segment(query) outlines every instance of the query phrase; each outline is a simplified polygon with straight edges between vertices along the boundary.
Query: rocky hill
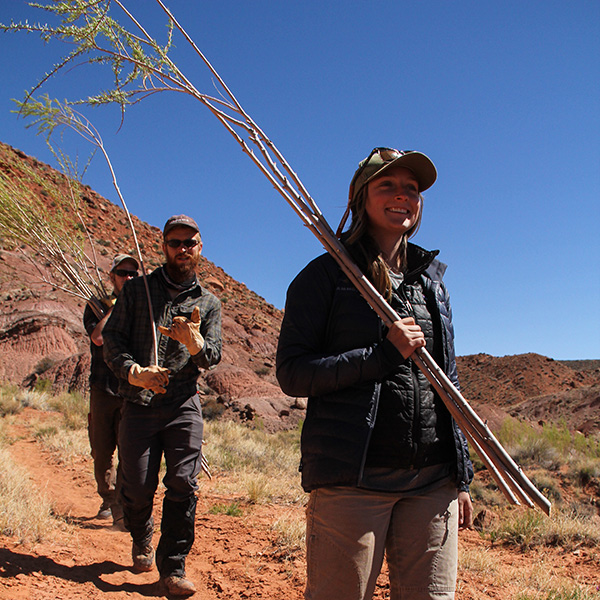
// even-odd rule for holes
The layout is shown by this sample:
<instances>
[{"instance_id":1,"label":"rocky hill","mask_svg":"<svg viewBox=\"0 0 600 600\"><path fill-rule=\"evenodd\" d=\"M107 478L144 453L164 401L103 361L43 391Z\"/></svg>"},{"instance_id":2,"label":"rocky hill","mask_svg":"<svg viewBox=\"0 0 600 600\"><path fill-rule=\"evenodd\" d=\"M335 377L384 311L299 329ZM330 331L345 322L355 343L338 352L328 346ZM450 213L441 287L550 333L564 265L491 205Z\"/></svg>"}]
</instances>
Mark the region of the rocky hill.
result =
<instances>
[{"instance_id":1,"label":"rocky hill","mask_svg":"<svg viewBox=\"0 0 600 600\"><path fill-rule=\"evenodd\" d=\"M41 281L39 273L46 267L29 247L13 248L0 237L0 382L33 385L41 380L50 382L55 390L86 391L89 368L89 342L82 325L84 301ZM221 299L223 310L223 357L221 363L203 376L200 386L204 393L205 409L212 414L224 414L233 419L250 420L260 416L266 428L294 427L303 416L303 410L295 407L300 403L283 395L274 377L274 362L277 336L282 316L281 312L202 256L197 272L204 285ZM100 269L106 274L115 252L136 253L124 211L86 186L82 192L86 226L94 243ZM0 143L0 176L27 186L42 200L47 200L48 192L38 183L40 178L66 193L66 179L61 173L14 148ZM133 221L147 269L151 270L162 263L161 230L134 217Z\"/></svg>"},{"instance_id":2,"label":"rocky hill","mask_svg":"<svg viewBox=\"0 0 600 600\"><path fill-rule=\"evenodd\" d=\"M0 239L0 382L33 385L46 382L56 390L75 390L85 393L89 368L89 343L82 326L83 301L40 280L39 274L46 266L28 247L14 248ZM304 401L284 396L277 385L274 373L275 348L283 313L202 256L198 271L202 283L220 298L223 306L223 358L221 364L203 375L200 384L206 415L250 421L259 419L268 430L295 427L304 416ZM482 416L496 427L508 414L537 422L562 421L585 433L600 430L600 361L564 363L533 354L497 358L484 354L459 358L459 372L465 396ZM80 194L85 208L85 222L94 244L100 268L106 273L116 251L134 253L131 233L123 210L85 186ZM66 180L61 173L14 148L0 143L0 177L28 186L41 200L50 202L40 180L64 191ZM147 268L151 269L161 264L161 230L132 217Z\"/></svg>"}]
</instances>

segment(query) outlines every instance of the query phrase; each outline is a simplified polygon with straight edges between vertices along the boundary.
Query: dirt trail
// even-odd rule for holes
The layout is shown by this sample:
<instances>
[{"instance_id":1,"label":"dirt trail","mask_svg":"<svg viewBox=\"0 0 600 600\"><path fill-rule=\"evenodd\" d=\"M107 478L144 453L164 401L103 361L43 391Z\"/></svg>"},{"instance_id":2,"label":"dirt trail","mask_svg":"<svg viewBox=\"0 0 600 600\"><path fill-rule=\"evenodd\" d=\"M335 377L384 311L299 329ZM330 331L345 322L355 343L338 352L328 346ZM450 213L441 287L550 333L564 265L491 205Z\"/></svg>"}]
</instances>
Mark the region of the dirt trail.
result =
<instances>
[{"instance_id":1,"label":"dirt trail","mask_svg":"<svg viewBox=\"0 0 600 600\"><path fill-rule=\"evenodd\" d=\"M130 534L112 530L111 522L95 519L99 504L92 475L91 459L82 459L71 465L60 465L30 437L24 437L10 446L10 452L16 462L28 470L33 480L51 500L54 512L68 524L47 542L21 545L17 540L0 537L0 599L5 600L63 600L111 598L115 600L165 598L158 584L158 571L138 574L131 571ZM196 524L196 541L187 562L187 573L200 590L194 597L203 600L240 598L252 600L260 598L293 600L302 598L302 557L285 559L279 555L273 523L279 517L303 509L290 507L255 506L239 502L244 514L240 517L209 513L209 508L216 504L228 504L239 499L225 498L212 493L209 484L204 483L198 504ZM160 523L161 496L155 503L155 520ZM26 426L21 426L13 432L20 436L26 435Z\"/></svg>"},{"instance_id":2,"label":"dirt trail","mask_svg":"<svg viewBox=\"0 0 600 600\"><path fill-rule=\"evenodd\" d=\"M131 572L130 543L129 534L112 530L110 522L95 519L99 504L92 475L92 459L85 458L68 465L60 465L35 441L27 424L28 419L40 420L42 413L27 408L19 418L19 424L8 428L10 436L17 439L9 448L14 460L28 470L34 483L51 499L54 511L65 523L49 540L41 543L21 544L17 539L0 536L0 600L152 599L165 597L159 587L157 571L139 574ZM193 600L300 600L303 596L305 563L303 551L291 556L279 547L273 524L279 518L292 516L303 517L303 508L273 505L254 506L238 498L220 496L213 491L214 485L203 479L196 519L196 541L187 562L187 573L199 589ZM475 554L474 564L459 571L457 600L514 599L526 586L523 581L550 573L587 586L600 585L600 558L596 550L581 548L572 551L544 548L523 553L510 548L490 544L475 531L467 531L460 534L460 551L462 555ZM217 504L228 505L236 501L243 510L241 517L210 513L208 509ZM385 572L379 579L375 600L390 598ZM161 497L156 499L155 520L160 523Z\"/></svg>"}]
</instances>

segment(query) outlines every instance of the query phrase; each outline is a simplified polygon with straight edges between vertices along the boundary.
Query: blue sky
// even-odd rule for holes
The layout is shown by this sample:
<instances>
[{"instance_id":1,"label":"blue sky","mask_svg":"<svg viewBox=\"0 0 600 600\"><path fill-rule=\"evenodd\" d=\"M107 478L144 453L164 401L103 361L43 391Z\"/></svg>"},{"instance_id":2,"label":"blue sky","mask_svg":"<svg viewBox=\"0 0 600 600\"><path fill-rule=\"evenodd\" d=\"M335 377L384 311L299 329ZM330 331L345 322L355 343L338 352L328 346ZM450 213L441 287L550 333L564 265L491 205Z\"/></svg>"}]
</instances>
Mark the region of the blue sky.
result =
<instances>
[{"instance_id":1,"label":"blue sky","mask_svg":"<svg viewBox=\"0 0 600 600\"><path fill-rule=\"evenodd\" d=\"M438 182L426 192L423 225L413 241L427 249L440 249L440 259L449 265L445 278L453 304L457 352L461 355L483 352L497 356L534 352L557 359L600 358L600 141L600 3L592 0L551 1L363 1L293 2L222 0L170 0L169 5L245 108L288 159L334 228L345 207L348 185L357 164L375 145L419 150L430 156L438 168ZM85 112L102 134L130 211L159 228L172 213L193 215L201 226L206 257L280 309L284 306L286 288L297 272L323 248L215 118L199 103L182 95L161 93L129 109L120 131L118 110L103 107ZM69 48L57 42L46 44L31 34L1 34L0 140L53 165L46 143L13 114L11 98L20 98ZM61 99L83 96L110 85L110 74L82 67L59 74L42 91ZM201 91L212 92L211 77L178 37L173 57ZM156 36L165 40L164 18L150 0L126 1L139 20ZM45 21L53 17L19 0L0 1L0 20ZM118 202L105 164L96 157L84 181L107 198ZM66 151L86 156L88 151L81 139L72 141Z\"/></svg>"}]
</instances>

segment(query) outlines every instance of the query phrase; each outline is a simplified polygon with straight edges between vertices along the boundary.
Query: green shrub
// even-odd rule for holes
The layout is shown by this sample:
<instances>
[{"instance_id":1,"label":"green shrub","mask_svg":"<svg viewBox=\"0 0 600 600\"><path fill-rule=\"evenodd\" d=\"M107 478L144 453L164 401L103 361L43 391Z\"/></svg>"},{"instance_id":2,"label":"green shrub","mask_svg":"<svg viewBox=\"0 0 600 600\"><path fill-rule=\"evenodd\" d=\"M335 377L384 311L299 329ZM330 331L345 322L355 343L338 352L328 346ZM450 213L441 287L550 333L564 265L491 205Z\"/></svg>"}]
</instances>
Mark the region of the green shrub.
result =
<instances>
[{"instance_id":1,"label":"green shrub","mask_svg":"<svg viewBox=\"0 0 600 600\"><path fill-rule=\"evenodd\" d=\"M209 514L224 514L230 516L239 517L244 513L237 502L234 502L230 504L218 504L214 505L209 508Z\"/></svg>"}]
</instances>

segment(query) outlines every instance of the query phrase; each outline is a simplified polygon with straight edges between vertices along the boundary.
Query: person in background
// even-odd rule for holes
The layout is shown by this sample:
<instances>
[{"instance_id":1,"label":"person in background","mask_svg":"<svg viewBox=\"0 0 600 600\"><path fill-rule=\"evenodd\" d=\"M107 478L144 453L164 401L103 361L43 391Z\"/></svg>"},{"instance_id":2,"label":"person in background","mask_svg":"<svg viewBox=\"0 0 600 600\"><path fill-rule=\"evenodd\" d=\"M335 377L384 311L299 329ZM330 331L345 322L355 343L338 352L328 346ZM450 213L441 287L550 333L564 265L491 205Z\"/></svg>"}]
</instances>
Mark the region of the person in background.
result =
<instances>
[{"instance_id":1,"label":"person in background","mask_svg":"<svg viewBox=\"0 0 600 600\"><path fill-rule=\"evenodd\" d=\"M427 349L454 384L458 386L450 303L442 277L446 267L436 259L437 251L428 251L408 242L421 223L424 199L421 193L433 185L438 174L430 158L419 152L376 147L360 164L351 181L348 207L338 230L339 238L367 277L401 317L388 328L351 283L331 255L325 253L308 264L289 286L277 352L277 378L285 394L309 399L301 440L302 486L310 495L307 507L307 580L305 596L308 600L370 600L385 554L389 567L391 600L454 599L457 568L457 531L472 524L472 505L468 491L473 472L466 440L440 398L410 357L419 347ZM353 217L347 232L342 230L349 214Z\"/></svg>"},{"instance_id":2,"label":"person in background","mask_svg":"<svg viewBox=\"0 0 600 600\"><path fill-rule=\"evenodd\" d=\"M97 485L97 489L102 501L97 517L101 519L113 519L113 524L118 530L123 530L123 514L120 498L121 468L115 465L114 458L117 445L122 400L118 393L118 380L105 363L103 355L103 330L117 297L126 281L137 276L139 266L137 260L127 254L117 254L112 261L109 277L113 287L112 295L102 300L108 310L103 318L98 317L88 303L85 308L83 318L84 327L90 338L91 361L89 382L90 388L90 410L88 416L88 429L91 452L94 463L94 474Z\"/></svg>"},{"instance_id":3,"label":"person in background","mask_svg":"<svg viewBox=\"0 0 600 600\"><path fill-rule=\"evenodd\" d=\"M145 285L142 278L126 283L104 330L104 357L120 381L119 391L124 399L119 439L123 478L122 490L125 524L132 537L132 555L134 570L151 571L155 556L161 582L169 595L186 596L195 593L195 586L186 576L185 561L194 541L197 477L201 467L203 431L203 422L197 383L200 372L218 363L221 357L221 302L199 284L196 271L203 245L197 223L187 215L175 215L166 222L163 232L164 265L147 276L155 323L150 322ZM163 480L166 489L163 505L160 540L155 552L152 542L154 526L152 510L163 454L166 465L166 473ZM154 334L157 339L157 363L154 356Z\"/></svg>"}]
</instances>

